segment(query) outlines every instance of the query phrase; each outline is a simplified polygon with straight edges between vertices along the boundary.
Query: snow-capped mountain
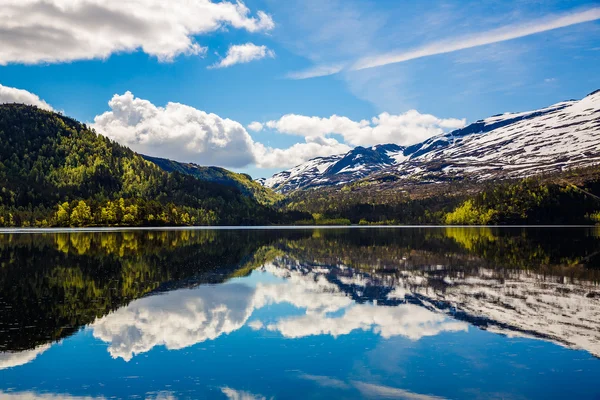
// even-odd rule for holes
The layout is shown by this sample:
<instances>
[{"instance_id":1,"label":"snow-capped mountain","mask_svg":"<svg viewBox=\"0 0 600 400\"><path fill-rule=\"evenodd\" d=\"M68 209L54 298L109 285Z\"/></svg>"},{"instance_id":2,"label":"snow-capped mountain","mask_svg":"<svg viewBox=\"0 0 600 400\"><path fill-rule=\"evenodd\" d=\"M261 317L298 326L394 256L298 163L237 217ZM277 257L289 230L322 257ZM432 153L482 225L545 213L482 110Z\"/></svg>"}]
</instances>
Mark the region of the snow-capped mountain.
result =
<instances>
[{"instance_id":1,"label":"snow-capped mountain","mask_svg":"<svg viewBox=\"0 0 600 400\"><path fill-rule=\"evenodd\" d=\"M279 192L351 182L371 175L389 175L402 180L424 182L435 182L459 178L482 180L498 178L517 178L600 163L600 91L596 91L582 99L562 102L543 109L526 112L501 114L478 121L464 128L430 138L421 143L404 148L396 145L380 145L367 149L357 148L344 155L313 159L290 170L279 173L263 183ZM368 153L374 157L363 157ZM381 155L378 159L375 154Z\"/></svg>"},{"instance_id":2,"label":"snow-capped mountain","mask_svg":"<svg viewBox=\"0 0 600 400\"><path fill-rule=\"evenodd\" d=\"M328 157L319 157L308 161L293 168L276 174L272 177L260 182L267 187L283 193L293 190L321 186L348 183L380 171L397 163L405 148L394 144L372 146L371 148L357 147L343 155L336 155Z\"/></svg>"},{"instance_id":3,"label":"snow-capped mountain","mask_svg":"<svg viewBox=\"0 0 600 400\"><path fill-rule=\"evenodd\" d=\"M571 277L537 273L533 271L489 268L454 270L448 265L439 265L415 269L401 270L394 274L357 270L342 264L335 266L280 258L274 262L278 269L300 272L295 276L298 280L303 278L311 282L328 282L338 287L337 291L346 294L358 303L371 302L379 307L397 307L403 304L414 304L433 312L448 316L458 321L466 322L478 328L512 337L536 338L549 341L571 348L584 350L600 358L600 299L598 295L598 286L595 282L575 279Z\"/></svg>"}]
</instances>

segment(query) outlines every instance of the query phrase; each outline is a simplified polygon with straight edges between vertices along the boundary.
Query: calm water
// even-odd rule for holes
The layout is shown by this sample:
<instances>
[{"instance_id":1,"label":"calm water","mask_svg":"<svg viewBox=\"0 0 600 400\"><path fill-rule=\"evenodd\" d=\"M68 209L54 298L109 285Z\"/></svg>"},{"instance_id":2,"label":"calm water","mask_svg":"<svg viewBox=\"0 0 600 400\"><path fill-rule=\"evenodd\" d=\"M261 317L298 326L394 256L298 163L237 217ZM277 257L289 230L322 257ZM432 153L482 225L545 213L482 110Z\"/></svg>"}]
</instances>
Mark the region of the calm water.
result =
<instances>
[{"instance_id":1,"label":"calm water","mask_svg":"<svg viewBox=\"0 0 600 400\"><path fill-rule=\"evenodd\" d=\"M526 229L449 228L403 229L257 230L200 230L81 233L0 234L0 399L83 399L122 398L160 399L211 398L223 399L392 398L416 400L439 399L599 399L600 391L600 228L536 228Z\"/></svg>"}]
</instances>

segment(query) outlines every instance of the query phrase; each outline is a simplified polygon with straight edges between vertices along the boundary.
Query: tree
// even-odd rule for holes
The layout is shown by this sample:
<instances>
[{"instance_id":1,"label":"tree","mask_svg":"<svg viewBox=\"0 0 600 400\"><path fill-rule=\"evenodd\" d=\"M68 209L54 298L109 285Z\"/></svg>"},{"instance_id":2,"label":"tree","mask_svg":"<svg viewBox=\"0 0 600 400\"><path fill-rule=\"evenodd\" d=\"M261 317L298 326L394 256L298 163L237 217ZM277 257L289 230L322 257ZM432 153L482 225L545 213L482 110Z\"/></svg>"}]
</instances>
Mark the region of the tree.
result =
<instances>
[{"instance_id":1,"label":"tree","mask_svg":"<svg viewBox=\"0 0 600 400\"><path fill-rule=\"evenodd\" d=\"M91 210L84 200L80 200L77 204L73 209L70 216L70 221L72 226L78 226L78 227L91 225L92 219L92 215Z\"/></svg>"},{"instance_id":2,"label":"tree","mask_svg":"<svg viewBox=\"0 0 600 400\"><path fill-rule=\"evenodd\" d=\"M69 226L70 224L70 207L68 202L64 202L64 203L58 205L58 209L56 213L56 222L58 226Z\"/></svg>"}]
</instances>

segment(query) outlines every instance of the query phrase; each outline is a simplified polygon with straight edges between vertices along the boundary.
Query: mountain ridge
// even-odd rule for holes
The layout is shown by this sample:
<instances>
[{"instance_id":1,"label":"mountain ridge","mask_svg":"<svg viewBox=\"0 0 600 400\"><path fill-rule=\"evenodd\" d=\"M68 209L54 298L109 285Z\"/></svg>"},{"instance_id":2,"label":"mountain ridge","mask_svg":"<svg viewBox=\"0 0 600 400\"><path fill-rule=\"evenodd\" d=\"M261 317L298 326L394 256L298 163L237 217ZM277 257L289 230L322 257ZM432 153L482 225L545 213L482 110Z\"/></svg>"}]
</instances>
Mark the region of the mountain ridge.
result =
<instances>
[{"instance_id":1,"label":"mountain ridge","mask_svg":"<svg viewBox=\"0 0 600 400\"><path fill-rule=\"evenodd\" d=\"M364 163L356 157L366 149L359 146L345 154L316 158L261 181L264 185L282 193L312 188L352 183L365 178L399 180L421 184L467 179L478 181L509 178L523 178L541 173L589 166L600 163L600 90L596 90L580 100L563 101L541 109L531 111L499 114L477 121L463 128L431 137L420 143L404 147L392 144L377 145L367 149L381 154L385 162Z\"/></svg>"},{"instance_id":2,"label":"mountain ridge","mask_svg":"<svg viewBox=\"0 0 600 400\"><path fill-rule=\"evenodd\" d=\"M252 196L245 195L239 188L201 179L176 171L168 173L132 150L97 133L76 120L57 113L22 104L1 104L0 110L0 226L13 227L84 226L113 226L259 224L279 222L281 213L256 201Z\"/></svg>"},{"instance_id":3,"label":"mountain ridge","mask_svg":"<svg viewBox=\"0 0 600 400\"><path fill-rule=\"evenodd\" d=\"M272 205L283 197L277 194L267 187L263 186L260 182L253 180L250 175L231 171L221 167L211 166L201 166L194 163L185 163L163 158L141 155L144 159L153 163L165 171L170 173L176 171L183 174L192 176L203 181L218 183L227 186L233 187L239 190L245 195L253 198L263 205Z\"/></svg>"}]
</instances>

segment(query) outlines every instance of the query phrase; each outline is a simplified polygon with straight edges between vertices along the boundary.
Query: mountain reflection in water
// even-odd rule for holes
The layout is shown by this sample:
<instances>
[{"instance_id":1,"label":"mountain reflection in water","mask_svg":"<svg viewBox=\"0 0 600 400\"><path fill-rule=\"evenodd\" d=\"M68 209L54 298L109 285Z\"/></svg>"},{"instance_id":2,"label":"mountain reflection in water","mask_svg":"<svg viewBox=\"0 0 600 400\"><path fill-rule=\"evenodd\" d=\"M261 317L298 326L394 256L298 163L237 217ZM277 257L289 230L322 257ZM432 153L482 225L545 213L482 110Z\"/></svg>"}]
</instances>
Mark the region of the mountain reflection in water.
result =
<instances>
[{"instance_id":1,"label":"mountain reflection in water","mask_svg":"<svg viewBox=\"0 0 600 400\"><path fill-rule=\"evenodd\" d=\"M404 229L242 230L204 230L29 234L0 235L0 370L9 371L42 360L56 342L63 342L73 335L89 335L104 345L111 358L130 363L157 348L172 350L188 349L203 343L214 343L245 328L266 338L302 339L326 336L337 338L363 332L387 340L396 337L414 342L443 334L469 334L475 328L511 337L531 338L600 356L600 228L503 228L408 228ZM407 398L424 395L372 382L301 373L295 378L340 390L352 390L359 396ZM227 397L243 396L245 392L225 385L214 390ZM15 398L20 394L4 392L0 383L0 397ZM21 395L36 399L39 394L23 389Z\"/></svg>"}]
</instances>

